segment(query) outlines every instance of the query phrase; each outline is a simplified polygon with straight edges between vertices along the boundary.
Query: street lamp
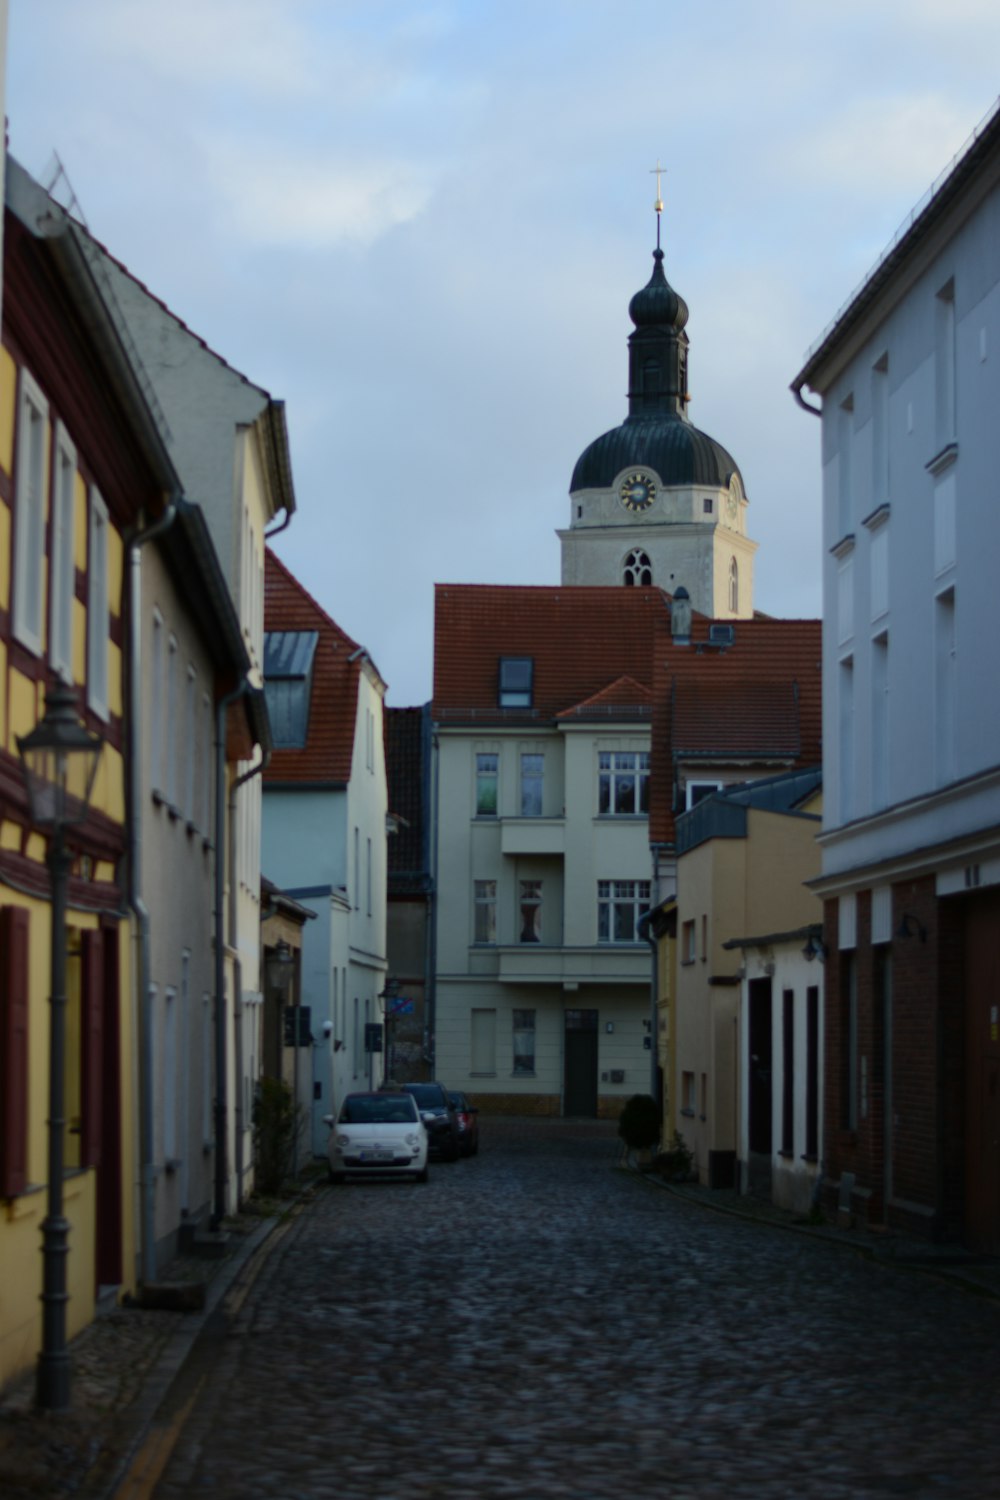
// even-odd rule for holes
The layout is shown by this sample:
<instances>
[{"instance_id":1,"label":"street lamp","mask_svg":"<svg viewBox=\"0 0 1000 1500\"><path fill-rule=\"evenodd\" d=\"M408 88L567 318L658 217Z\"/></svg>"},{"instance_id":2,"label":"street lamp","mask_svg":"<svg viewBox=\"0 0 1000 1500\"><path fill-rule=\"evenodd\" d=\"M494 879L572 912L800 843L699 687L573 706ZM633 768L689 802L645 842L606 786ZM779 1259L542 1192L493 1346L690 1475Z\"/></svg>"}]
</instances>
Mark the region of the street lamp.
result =
<instances>
[{"instance_id":1,"label":"street lamp","mask_svg":"<svg viewBox=\"0 0 1000 1500\"><path fill-rule=\"evenodd\" d=\"M66 1002L66 925L67 888L72 856L65 845L65 830L85 822L103 743L101 736L88 732L78 719L76 695L68 685L60 684L47 691L45 716L32 732L16 740L26 786L31 826L48 837L47 863L51 882L51 964L47 1215L43 1223L43 1342L38 1364L36 1394L37 1404L47 1410L66 1410L70 1396L70 1362L66 1344L66 1275L69 1225L63 1211Z\"/></svg>"}]
</instances>

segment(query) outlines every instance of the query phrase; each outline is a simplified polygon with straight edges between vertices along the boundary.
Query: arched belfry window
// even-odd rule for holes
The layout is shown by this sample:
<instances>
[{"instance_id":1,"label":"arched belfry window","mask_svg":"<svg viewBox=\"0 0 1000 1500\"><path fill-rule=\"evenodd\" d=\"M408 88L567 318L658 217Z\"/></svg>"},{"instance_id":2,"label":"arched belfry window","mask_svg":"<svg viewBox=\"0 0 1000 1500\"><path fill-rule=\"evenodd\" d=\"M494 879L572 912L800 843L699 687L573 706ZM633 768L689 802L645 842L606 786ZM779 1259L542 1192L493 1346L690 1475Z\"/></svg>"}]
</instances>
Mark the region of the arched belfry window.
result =
<instances>
[{"instance_id":1,"label":"arched belfry window","mask_svg":"<svg viewBox=\"0 0 1000 1500\"><path fill-rule=\"evenodd\" d=\"M729 610L734 613L738 612L739 606L739 591L738 566L735 557L730 560L729 577Z\"/></svg>"},{"instance_id":2,"label":"arched belfry window","mask_svg":"<svg viewBox=\"0 0 1000 1500\"><path fill-rule=\"evenodd\" d=\"M623 581L626 586L651 586L653 581L651 564L647 554L642 550L637 548L631 550L625 560L624 566Z\"/></svg>"}]
</instances>

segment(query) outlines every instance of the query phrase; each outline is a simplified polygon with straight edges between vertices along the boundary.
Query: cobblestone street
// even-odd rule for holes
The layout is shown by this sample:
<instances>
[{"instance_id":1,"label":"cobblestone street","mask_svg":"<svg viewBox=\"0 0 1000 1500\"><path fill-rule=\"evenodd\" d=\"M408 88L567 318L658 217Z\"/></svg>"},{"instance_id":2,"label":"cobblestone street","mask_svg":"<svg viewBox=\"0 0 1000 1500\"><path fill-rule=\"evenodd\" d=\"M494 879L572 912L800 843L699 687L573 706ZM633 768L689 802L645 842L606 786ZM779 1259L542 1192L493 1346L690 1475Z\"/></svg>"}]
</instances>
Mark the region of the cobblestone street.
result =
<instances>
[{"instance_id":1,"label":"cobblestone street","mask_svg":"<svg viewBox=\"0 0 1000 1500\"><path fill-rule=\"evenodd\" d=\"M155 1494L163 1500L206 1494L368 1500L372 1497L557 1496L596 1500L645 1494L670 1497L955 1495L977 1497L1000 1495L1000 1306L925 1277L875 1265L846 1249L705 1211L616 1166L618 1145L611 1126L486 1120L479 1158L433 1168L429 1186L381 1183L326 1190L282 1234L238 1310L205 1329L171 1396L177 1440Z\"/></svg>"}]
</instances>

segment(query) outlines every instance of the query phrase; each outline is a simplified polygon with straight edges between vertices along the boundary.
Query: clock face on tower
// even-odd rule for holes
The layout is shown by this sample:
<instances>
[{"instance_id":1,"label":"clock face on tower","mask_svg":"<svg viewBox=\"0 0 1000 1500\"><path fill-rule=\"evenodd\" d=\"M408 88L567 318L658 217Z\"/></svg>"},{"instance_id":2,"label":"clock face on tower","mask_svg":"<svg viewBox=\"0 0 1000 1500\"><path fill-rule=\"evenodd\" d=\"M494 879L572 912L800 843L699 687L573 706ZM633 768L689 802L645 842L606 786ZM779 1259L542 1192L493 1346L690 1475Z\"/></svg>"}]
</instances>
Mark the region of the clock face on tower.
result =
<instances>
[{"instance_id":1,"label":"clock face on tower","mask_svg":"<svg viewBox=\"0 0 1000 1500\"><path fill-rule=\"evenodd\" d=\"M645 511L652 503L656 494L656 486L653 480L648 474L641 471L635 471L628 474L623 480L619 488L619 498L626 509L633 513Z\"/></svg>"}]
</instances>

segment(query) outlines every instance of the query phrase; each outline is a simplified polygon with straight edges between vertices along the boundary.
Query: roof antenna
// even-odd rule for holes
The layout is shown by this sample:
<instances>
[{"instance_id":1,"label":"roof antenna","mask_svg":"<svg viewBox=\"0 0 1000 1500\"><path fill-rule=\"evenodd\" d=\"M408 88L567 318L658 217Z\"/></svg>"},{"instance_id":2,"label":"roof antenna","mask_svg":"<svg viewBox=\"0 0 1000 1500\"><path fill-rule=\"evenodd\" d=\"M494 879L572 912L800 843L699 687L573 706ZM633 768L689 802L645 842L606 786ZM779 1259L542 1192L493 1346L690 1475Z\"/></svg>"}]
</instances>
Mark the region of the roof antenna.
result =
<instances>
[{"instance_id":1,"label":"roof antenna","mask_svg":"<svg viewBox=\"0 0 1000 1500\"><path fill-rule=\"evenodd\" d=\"M661 166L658 157L655 169L650 169L650 175L657 175L657 183L656 198L654 204L654 210L656 214L657 234L656 248L660 251L661 245L661 217L663 210L663 203L661 193L661 177L665 171Z\"/></svg>"}]
</instances>

